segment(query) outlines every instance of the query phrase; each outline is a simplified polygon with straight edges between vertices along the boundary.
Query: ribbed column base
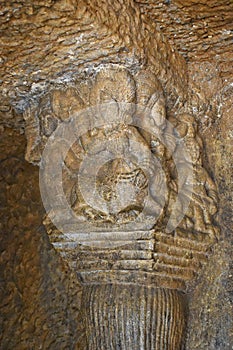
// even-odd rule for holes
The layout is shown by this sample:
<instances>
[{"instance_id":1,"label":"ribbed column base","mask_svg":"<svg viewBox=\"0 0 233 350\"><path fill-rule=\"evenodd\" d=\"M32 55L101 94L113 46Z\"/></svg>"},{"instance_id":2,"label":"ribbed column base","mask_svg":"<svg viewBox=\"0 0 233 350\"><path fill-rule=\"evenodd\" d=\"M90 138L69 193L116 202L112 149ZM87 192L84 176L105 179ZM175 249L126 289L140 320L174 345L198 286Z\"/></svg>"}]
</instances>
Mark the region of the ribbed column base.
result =
<instances>
[{"instance_id":1,"label":"ribbed column base","mask_svg":"<svg viewBox=\"0 0 233 350\"><path fill-rule=\"evenodd\" d=\"M82 305L86 331L87 343L87 348L84 350L182 350L183 337L185 326L185 302L183 294L173 290L131 285L110 285L89 285L84 287Z\"/></svg>"}]
</instances>

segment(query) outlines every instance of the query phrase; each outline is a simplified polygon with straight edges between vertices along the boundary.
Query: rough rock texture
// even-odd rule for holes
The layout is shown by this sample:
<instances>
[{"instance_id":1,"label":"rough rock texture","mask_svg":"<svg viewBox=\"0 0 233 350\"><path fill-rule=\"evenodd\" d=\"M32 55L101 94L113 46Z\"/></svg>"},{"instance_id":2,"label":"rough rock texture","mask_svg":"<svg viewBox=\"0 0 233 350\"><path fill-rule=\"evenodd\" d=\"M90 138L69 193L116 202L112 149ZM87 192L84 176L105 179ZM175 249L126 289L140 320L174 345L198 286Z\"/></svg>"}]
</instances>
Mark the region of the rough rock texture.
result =
<instances>
[{"instance_id":1,"label":"rough rock texture","mask_svg":"<svg viewBox=\"0 0 233 350\"><path fill-rule=\"evenodd\" d=\"M135 0L141 7L143 13L150 17L159 27L168 39L172 46L175 45L179 52L189 61L199 61L205 59L209 59L216 58L218 62L224 63L225 59L229 60L229 54L233 55L229 47L232 46L233 31L232 33L233 4L232 1L226 0L217 1L213 0L207 2L203 1L193 0L184 1L178 0L159 1L147 0L143 1ZM232 66L228 68L232 70Z\"/></svg>"},{"instance_id":2,"label":"rough rock texture","mask_svg":"<svg viewBox=\"0 0 233 350\"><path fill-rule=\"evenodd\" d=\"M191 110L197 117L205 143L206 155L205 165L209 168L218 186L220 197L219 221L221 228L220 243L214 247L212 257L201 276L196 290L190 297L190 309L186 350L227 350L231 348L233 341L230 335L231 328L232 274L230 269L232 198L231 160L232 156L232 76L232 10L233 2L228 0L201 2L192 0L119 2L95 2L57 1L32 1L21 1L1 2L1 39L3 43L1 58L1 124L24 131L22 112L32 101L37 100L47 87L73 82L77 77L77 66L84 64L88 70L95 62L109 62L122 63L135 69L145 62L150 62L160 74L167 92L174 90L171 101L176 101L178 94L185 100L186 78L185 59L188 64L189 82L189 95L187 99ZM79 304L80 300L79 285L52 249L41 225L43 212L39 197L37 169L23 161L25 145L24 136L11 130L1 129L1 208L2 212L1 227L1 320L1 349L75 349L80 334L78 330ZM156 67L156 59L150 51L155 42L139 30L144 26L156 38L161 38L157 25L165 36L161 55L167 57L165 67ZM169 74L170 50L177 49L184 57L177 56ZM92 62L85 62L85 54L90 48L93 53ZM129 8L137 14L126 19ZM122 14L119 19L113 20L118 10ZM176 64L181 75L176 76ZM167 49L166 38L171 46ZM171 84L167 83L173 77Z\"/></svg>"},{"instance_id":3,"label":"rough rock texture","mask_svg":"<svg viewBox=\"0 0 233 350\"><path fill-rule=\"evenodd\" d=\"M77 332L80 301L81 297L80 290L77 280L71 273L51 247L41 223L41 218L44 212L40 198L38 182L38 170L24 160L25 148L25 140L23 135L8 129L1 129L0 139L1 183L1 226L0 249L0 306L1 310L0 325L1 332L0 337L0 346L1 350L10 349L75 349L80 332Z\"/></svg>"},{"instance_id":4,"label":"rough rock texture","mask_svg":"<svg viewBox=\"0 0 233 350\"><path fill-rule=\"evenodd\" d=\"M219 114L217 110L211 116L208 113L201 116L200 123L201 128L206 150L206 165L210 168L218 187L220 201L219 206L219 222L221 229L220 241L213 251L212 257L208 264L206 270L200 278L200 282L191 298L190 311L190 320L189 325L198 330L195 332L189 331L188 339L187 343L192 345L191 349L231 349L233 343L232 324L232 234L233 223L232 222L232 211L233 207L232 196L233 185L232 160L233 141L232 128L233 97L232 92L233 79L230 73L230 64L225 66L229 68L228 74L216 68L214 60L201 65L206 68L199 71L199 87L203 86L203 91L200 87L201 96L209 96L211 102L214 99L220 102L214 106L219 106ZM197 91L194 87L192 91ZM222 74L225 78L221 78Z\"/></svg>"},{"instance_id":5,"label":"rough rock texture","mask_svg":"<svg viewBox=\"0 0 233 350\"><path fill-rule=\"evenodd\" d=\"M183 58L175 54L169 44L161 40L162 34L153 27L153 22L149 23L141 17L140 8L130 0L123 2L111 1L109 7L105 1L101 2L85 1L78 2L70 0L69 1L33 2L29 1L23 5L17 2L3 3L1 13L1 38L4 48L2 52L1 61L3 68L1 80L1 87L3 96L7 103L2 112L9 110L9 100L16 111L21 112L27 107L31 99L43 93L49 85L57 83L72 82L78 77L78 70L81 66L92 70L96 63L123 63L128 67L142 65L148 62L153 62L154 70L161 77L168 92L172 95L173 103L179 98L184 99L185 91L184 86L187 80L186 69ZM11 31L7 30L10 25ZM121 15L117 16L120 10ZM178 65L181 69L177 70Z\"/></svg>"}]
</instances>

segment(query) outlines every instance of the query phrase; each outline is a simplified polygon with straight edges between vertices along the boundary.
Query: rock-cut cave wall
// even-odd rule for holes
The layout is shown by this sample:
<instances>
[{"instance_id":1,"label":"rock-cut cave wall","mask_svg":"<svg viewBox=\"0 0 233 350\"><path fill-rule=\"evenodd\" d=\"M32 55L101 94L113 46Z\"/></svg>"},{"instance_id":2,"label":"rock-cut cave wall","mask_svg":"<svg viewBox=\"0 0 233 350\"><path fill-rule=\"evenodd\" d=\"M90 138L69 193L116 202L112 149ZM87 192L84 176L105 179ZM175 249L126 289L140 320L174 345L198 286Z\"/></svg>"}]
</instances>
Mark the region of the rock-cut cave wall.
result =
<instances>
[{"instance_id":1,"label":"rock-cut cave wall","mask_svg":"<svg viewBox=\"0 0 233 350\"><path fill-rule=\"evenodd\" d=\"M225 0L203 2L198 0L142 1L117 1L37 0L15 1L1 1L0 8L0 25L2 52L0 58L0 163L0 203L1 211L0 234L0 350L55 349L80 349L85 331L81 311L82 287L75 274L50 244L43 220L45 212L40 195L38 167L25 160L27 146L25 120L23 116L28 108L42 99L51 91L69 85L74 86L100 64L121 64L136 75L142 66L151 66L151 72L158 77L165 94L167 113L171 116L177 111L182 113L185 105L195 117L204 146L204 165L217 185L219 200L216 220L221 230L218 242L212 246L208 259L195 281L196 286L186 294L189 301L188 323L185 350L230 350L233 344L231 315L232 291L231 249L232 245L232 169L233 57L233 2Z\"/></svg>"}]
</instances>

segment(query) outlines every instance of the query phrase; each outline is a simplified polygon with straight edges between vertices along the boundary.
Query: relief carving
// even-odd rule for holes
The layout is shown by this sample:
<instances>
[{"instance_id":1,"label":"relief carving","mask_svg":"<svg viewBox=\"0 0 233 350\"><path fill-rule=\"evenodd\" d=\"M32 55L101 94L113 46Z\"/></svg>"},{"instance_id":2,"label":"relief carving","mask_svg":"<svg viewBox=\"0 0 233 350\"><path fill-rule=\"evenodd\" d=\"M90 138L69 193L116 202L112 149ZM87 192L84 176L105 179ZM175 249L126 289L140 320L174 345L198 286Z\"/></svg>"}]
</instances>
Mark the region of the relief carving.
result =
<instances>
[{"instance_id":1,"label":"relief carving","mask_svg":"<svg viewBox=\"0 0 233 350\"><path fill-rule=\"evenodd\" d=\"M53 245L76 271L86 290L83 295L83 311L87 320L86 329L87 340L86 349L121 349L126 348L143 349L182 349L182 334L185 328L185 311L183 293L191 286L198 271L206 259L208 250L218 236L218 230L213 219L217 211L218 198L215 185L203 164L203 146L194 117L186 113L166 117L166 102L162 88L157 78L148 69L132 73L120 65L101 66L85 80L68 87L57 87L46 94L38 106L29 109L25 115L28 144L26 157L29 161L43 165L43 151L47 141L62 124L73 129L85 126L81 134L77 132L75 142L71 143L67 154L63 155L63 186L65 195L75 219L75 225L70 229L68 215L65 219L68 229L64 232L55 226L50 211L44 222ZM131 285L133 295L140 295L140 311L133 305L134 301L124 285ZM108 328L104 321L104 313L108 307L109 324L118 329L107 336ZM143 314L150 325L151 333L139 322ZM59 147L51 160L55 164L62 159ZM119 284L128 304L124 305L120 297ZM128 307L129 318L123 315ZM117 315L117 308L125 309ZM60 214L60 220L64 220L64 215ZM55 215L59 215L57 206ZM64 135L63 142L68 142ZM52 186L52 179L47 182ZM117 318L122 318L122 324Z\"/></svg>"},{"instance_id":2,"label":"relief carving","mask_svg":"<svg viewBox=\"0 0 233 350\"><path fill-rule=\"evenodd\" d=\"M178 132L184 143L190 157L190 159L185 159L179 160L179 144L173 153L178 155L178 160L176 165L182 170L179 177L181 186L183 187L187 187L182 196L180 196L176 204L178 206L177 210L183 213L182 197L185 196L189 198L190 202L186 212L176 231L180 235L182 231L184 236L191 232L196 235L196 240L202 240L207 236L214 241L218 236L218 228L213 223L213 216L216 214L217 210L218 197L215 183L214 182L203 165L202 159L203 151L203 143L198 133L197 124L193 116L187 114L183 114L177 116L173 123L174 123L176 132ZM191 192L189 189L189 183L187 183L187 169L192 166L193 174L193 184ZM177 181L170 182L173 188L172 191L177 192ZM176 172L174 168L172 172Z\"/></svg>"}]
</instances>

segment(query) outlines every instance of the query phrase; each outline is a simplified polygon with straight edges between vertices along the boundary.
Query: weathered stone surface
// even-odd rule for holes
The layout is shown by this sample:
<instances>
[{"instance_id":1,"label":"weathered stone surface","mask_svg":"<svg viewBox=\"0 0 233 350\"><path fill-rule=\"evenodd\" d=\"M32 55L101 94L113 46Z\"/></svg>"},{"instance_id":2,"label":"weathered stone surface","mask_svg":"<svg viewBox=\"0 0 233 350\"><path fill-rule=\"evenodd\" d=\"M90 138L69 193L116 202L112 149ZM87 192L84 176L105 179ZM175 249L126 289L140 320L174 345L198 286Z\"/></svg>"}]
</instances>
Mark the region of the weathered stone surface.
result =
<instances>
[{"instance_id":1,"label":"weathered stone surface","mask_svg":"<svg viewBox=\"0 0 233 350\"><path fill-rule=\"evenodd\" d=\"M101 284L123 284L186 291L194 284L197 273L206 260L210 246L218 236L218 231L213 221L213 216L216 212L218 199L215 184L203 166L203 144L198 132L195 120L190 114L178 114L172 120L184 143L175 139L175 135L166 118L165 108L166 104L162 88L158 80L149 70L142 70L134 74L120 65L102 65L97 72L74 86L52 90L40 100L39 104L34 106L25 112L27 147L26 157L28 161L41 164L44 174L44 203L49 202L45 224L51 241L55 248L75 271L84 285ZM60 182L56 163L63 165L65 170L63 177L65 181L69 204L75 213L66 212L67 200L63 204L61 200L62 187L57 191ZM176 224L176 211L182 213L186 198L190 199L190 205L182 220ZM163 174L155 161L156 156L163 165L167 181L164 187L161 179ZM95 190L96 183L100 199L94 198L94 202L88 202ZM62 161L63 147L64 143L71 149ZM85 190L81 191L80 179L83 171ZM164 233L170 216L171 233ZM182 157L183 148L187 150L191 159ZM171 164L171 152L177 159L176 164ZM181 180L175 173L175 167L181 171ZM56 130L50 139L50 125ZM91 163L82 169L86 158ZM182 193L176 203L177 189ZM54 189L56 193L51 203L50 197ZM172 150L166 140L174 143ZM95 206L105 199L101 208ZM82 134L78 134L79 127L83 128ZM137 188L132 197L130 190ZM189 177L190 167L194 178ZM63 128L60 141L59 129ZM43 155L49 149L48 158ZM140 119L138 126L134 118ZM162 199L166 191L168 198ZM47 146L52 139L51 149ZM190 198L190 184L193 192ZM152 244L151 248L147 249L147 244ZM139 242L144 244L139 249ZM47 140L47 144L44 152L44 145ZM107 102L111 104L105 105L100 105Z\"/></svg>"},{"instance_id":2,"label":"weathered stone surface","mask_svg":"<svg viewBox=\"0 0 233 350\"><path fill-rule=\"evenodd\" d=\"M232 15L233 5L232 1L226 0L217 1L213 0L206 2L195 0L185 0L187 1L176 0L160 1L156 2L151 0L135 0L140 6L142 12L158 25L160 29L168 39L172 46L175 45L177 49L189 62L196 61L209 60L214 58L220 65L224 64L225 60L233 60L232 52L233 36L232 27L233 13ZM232 64L227 68L232 73Z\"/></svg>"},{"instance_id":3,"label":"weathered stone surface","mask_svg":"<svg viewBox=\"0 0 233 350\"><path fill-rule=\"evenodd\" d=\"M140 9L132 0L112 2L111 6L104 2L82 1L78 3L74 1L66 1L62 0L45 4L27 2L24 6L16 1L9 4L5 1L2 5L1 40L4 48L2 54L2 66L1 87L3 96L8 99L8 104L12 104L17 111L22 112L29 105L31 100L41 95L52 84L57 84L66 82L71 83L78 79L80 66L90 71L96 64L105 63L123 63L127 66L136 68L150 61L156 74L158 74L171 97L171 103L174 104L177 99L184 99L186 92L185 86L187 82L186 69L183 58L175 53L159 32L155 28L151 31L153 24L141 18ZM14 35L14 42L8 39ZM177 76L177 65L180 69ZM121 15L117 16L120 9Z\"/></svg>"},{"instance_id":4,"label":"weathered stone surface","mask_svg":"<svg viewBox=\"0 0 233 350\"><path fill-rule=\"evenodd\" d=\"M84 288L84 292L82 305L89 336L89 345L86 349L90 350L103 349L113 350L120 349L133 349L137 350L146 349L167 349L169 350L178 349L183 342L182 336L186 321L185 316L186 306L184 302L182 293L178 294L174 291L166 289L152 288L132 286L130 288L118 285L95 285Z\"/></svg>"},{"instance_id":5,"label":"weathered stone surface","mask_svg":"<svg viewBox=\"0 0 233 350\"><path fill-rule=\"evenodd\" d=\"M25 145L24 137L17 132L7 129L1 131L0 137L1 185L1 225L0 248L0 306L1 310L0 327L1 331L0 338L0 349L63 349L67 348L74 349L80 334L77 330L78 313L81 298L79 286L76 279L54 251L49 243L41 222L41 218L44 212L40 198L38 182L38 170L24 161Z\"/></svg>"},{"instance_id":6,"label":"weathered stone surface","mask_svg":"<svg viewBox=\"0 0 233 350\"><path fill-rule=\"evenodd\" d=\"M206 166L210 168L217 184L220 199L218 220L221 228L221 233L218 245L214 248L213 253L206 270L200 278L200 282L194 294L190 307L190 327L194 327L197 331L192 333L190 328L187 344L191 344L190 349L230 349L233 343L232 324L232 292L233 288L232 277L232 227L233 229L232 216L233 205L232 200L233 183L232 162L232 110L233 103L232 86L232 76L229 71L226 75L224 71L214 69L215 65L213 60L206 65L212 68L211 80L205 74L206 69L199 72L200 81L204 82L205 89L200 93L218 97L221 114L214 113L211 118L203 116L200 119L200 126L202 126L202 132L206 153ZM212 79L219 82L216 84L211 84ZM225 76L222 80L223 84L220 83L221 76ZM200 83L200 87L204 84Z\"/></svg>"},{"instance_id":7,"label":"weathered stone surface","mask_svg":"<svg viewBox=\"0 0 233 350\"><path fill-rule=\"evenodd\" d=\"M128 28L141 28L142 22L147 23L149 31L154 35L151 25L152 20L159 26L174 49L175 45L188 62L189 80L189 91L188 102L191 112L196 114L204 142L206 153L205 164L217 183L220 197L219 218L221 229L220 243L213 250L212 257L203 273L199 278L199 283L194 293L190 297L190 307L189 326L186 344L187 350L199 349L228 350L233 342L229 335L231 330L232 272L230 272L230 261L232 222L232 177L231 161L232 157L232 42L232 2L223 0L203 2L174 0L161 2L144 1L139 3L142 15L141 22L137 26L138 13L128 20L127 16L129 7L135 8L135 4L114 2L112 10L105 2L78 4L74 1L59 2L51 1L1 2L1 37L4 42L3 55L1 59L2 68L1 103L1 124L23 130L24 124L21 112L33 101L43 95L45 86L56 88L68 83L76 83L77 69L85 60L87 50L93 58L85 64L88 70L96 62L124 63L128 67L138 67L141 57L150 57L137 46L153 47L137 30L132 30L135 34L126 35ZM73 277L66 278L66 269L50 246L43 230L36 227L41 226L43 211L38 199L39 195L37 184L38 178L37 170L23 161L23 136L7 131L1 139L4 158L1 163L1 203L4 203L2 225L1 249L2 253L1 306L1 348L8 349L48 348L53 349L73 349L78 342L76 338L77 322L77 310L81 295L75 295L78 286L72 290ZM179 71L183 72L180 77L175 77L178 94L183 90L182 79L186 80L184 61L177 56ZM83 22L93 26L91 31L84 26L83 32L88 38L87 43L73 41L77 34L79 40L81 33L79 27ZM114 20L114 15L124 7L122 18ZM165 70L170 68L158 67L157 70ZM6 150L10 150L14 153L6 154ZM76 13L81 13L77 21ZM161 47L163 55L168 55ZM164 78L163 89L167 85ZM36 191L28 191L28 186ZM119 35L121 26L123 34ZM86 6L87 10L82 10Z\"/></svg>"}]
</instances>

